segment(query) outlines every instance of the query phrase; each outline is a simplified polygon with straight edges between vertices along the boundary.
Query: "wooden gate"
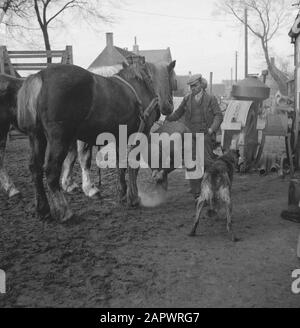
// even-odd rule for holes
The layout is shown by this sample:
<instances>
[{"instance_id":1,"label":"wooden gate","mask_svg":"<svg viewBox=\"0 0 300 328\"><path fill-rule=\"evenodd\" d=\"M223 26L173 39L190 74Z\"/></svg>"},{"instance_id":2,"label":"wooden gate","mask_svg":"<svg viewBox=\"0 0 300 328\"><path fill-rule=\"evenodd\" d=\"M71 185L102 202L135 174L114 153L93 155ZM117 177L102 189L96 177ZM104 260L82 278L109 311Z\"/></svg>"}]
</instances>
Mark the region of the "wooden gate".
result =
<instances>
[{"instance_id":1,"label":"wooden gate","mask_svg":"<svg viewBox=\"0 0 300 328\"><path fill-rule=\"evenodd\" d=\"M66 46L65 50L53 50L49 51L43 50L35 51L37 50L26 50L8 51L6 47L2 45L0 48L0 73L2 73L21 78L20 71L31 71L32 74L43 69L48 66L47 59L51 57L51 61L54 59L53 63L73 64L73 57L72 46ZM11 129L9 133L9 138L13 139L26 137L18 131Z\"/></svg>"},{"instance_id":2,"label":"wooden gate","mask_svg":"<svg viewBox=\"0 0 300 328\"><path fill-rule=\"evenodd\" d=\"M65 50L53 50L49 51L43 50L38 51L34 50L26 50L8 51L6 47L2 45L0 48L0 73L5 73L14 76L21 77L20 71L30 71L35 72L45 68L48 66L47 59L52 58L50 59L56 58L60 59L59 63L69 64L73 64L73 57L72 46L66 46ZM32 63L27 61L33 59Z\"/></svg>"}]
</instances>

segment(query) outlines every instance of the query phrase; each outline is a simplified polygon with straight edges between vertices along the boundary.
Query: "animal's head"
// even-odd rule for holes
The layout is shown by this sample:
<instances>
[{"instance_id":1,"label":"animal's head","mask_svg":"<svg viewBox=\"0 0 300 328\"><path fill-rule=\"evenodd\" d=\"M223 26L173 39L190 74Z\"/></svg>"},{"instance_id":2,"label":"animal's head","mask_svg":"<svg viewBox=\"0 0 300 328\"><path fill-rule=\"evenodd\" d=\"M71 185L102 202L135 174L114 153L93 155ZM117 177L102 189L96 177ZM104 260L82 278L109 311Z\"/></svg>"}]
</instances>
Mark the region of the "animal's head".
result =
<instances>
[{"instance_id":1,"label":"animal's head","mask_svg":"<svg viewBox=\"0 0 300 328\"><path fill-rule=\"evenodd\" d=\"M130 64L123 62L123 67L118 74L128 82L138 91L140 90L140 87L143 87L145 89L151 100L156 97L156 93L154 85L151 74L145 61L143 56L133 62L129 61Z\"/></svg>"},{"instance_id":2,"label":"animal's head","mask_svg":"<svg viewBox=\"0 0 300 328\"><path fill-rule=\"evenodd\" d=\"M142 56L141 58L129 63L131 64L123 63L123 68L118 74L123 78L129 82L135 88L140 86L135 83L143 84L146 87L148 95L151 99L158 97L159 109L161 114L166 115L170 115L173 111L174 107L173 102L173 92L177 87L176 80L176 76L174 71L176 60L169 64L165 64L163 63L159 64L147 63Z\"/></svg>"},{"instance_id":3,"label":"animal's head","mask_svg":"<svg viewBox=\"0 0 300 328\"><path fill-rule=\"evenodd\" d=\"M165 115L169 115L173 112L174 108L173 99L173 91L177 91L177 84L176 75L174 69L177 61L174 61L169 64L165 63L156 64L148 63L147 64L151 73L152 79L157 96L158 94L160 110L161 114Z\"/></svg>"},{"instance_id":4,"label":"animal's head","mask_svg":"<svg viewBox=\"0 0 300 328\"><path fill-rule=\"evenodd\" d=\"M128 60L130 64L123 62L123 68L117 74L124 79L134 88L138 95L145 109L148 104L157 97L153 82L152 77L149 70L147 65L146 65L144 57L138 57L133 61ZM158 106L156 106L155 111L156 115L155 120L158 120L160 116L160 112Z\"/></svg>"}]
</instances>

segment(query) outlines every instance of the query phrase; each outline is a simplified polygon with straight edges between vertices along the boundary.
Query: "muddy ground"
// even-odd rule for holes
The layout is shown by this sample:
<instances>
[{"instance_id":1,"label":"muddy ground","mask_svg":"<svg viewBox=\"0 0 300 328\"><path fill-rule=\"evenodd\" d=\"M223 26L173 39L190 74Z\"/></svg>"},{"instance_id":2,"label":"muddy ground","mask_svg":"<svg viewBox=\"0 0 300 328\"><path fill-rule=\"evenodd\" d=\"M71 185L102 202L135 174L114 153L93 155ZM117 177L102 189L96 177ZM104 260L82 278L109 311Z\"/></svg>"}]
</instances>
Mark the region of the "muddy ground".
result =
<instances>
[{"instance_id":1,"label":"muddy ground","mask_svg":"<svg viewBox=\"0 0 300 328\"><path fill-rule=\"evenodd\" d=\"M235 244L228 239L225 227L225 220L210 219L202 222L195 238L187 237L194 216L194 201L188 192L188 184L182 171L176 171L170 175L169 191L163 204L155 208L128 209L117 204L115 197L115 179L113 170L103 173L102 196L100 200L89 200L80 192L67 196L74 211L82 217L82 222L69 226L53 223L45 223L36 219L34 212L34 192L28 167L29 150L26 140L13 140L8 146L6 162L10 173L22 193L22 198L9 200L0 192L0 267L7 273L7 293L0 296L0 307L300 307L300 295L293 295L291 291L291 272L300 267L300 263L296 256L296 242L300 229L300 225L280 219L280 213L287 205L288 180L281 180L275 174L261 178L256 174L235 177L233 189L235 230L241 241ZM152 189L149 170L142 170L138 182L143 190ZM76 181L80 181L79 170L76 166ZM96 180L96 168L93 173Z\"/></svg>"}]
</instances>

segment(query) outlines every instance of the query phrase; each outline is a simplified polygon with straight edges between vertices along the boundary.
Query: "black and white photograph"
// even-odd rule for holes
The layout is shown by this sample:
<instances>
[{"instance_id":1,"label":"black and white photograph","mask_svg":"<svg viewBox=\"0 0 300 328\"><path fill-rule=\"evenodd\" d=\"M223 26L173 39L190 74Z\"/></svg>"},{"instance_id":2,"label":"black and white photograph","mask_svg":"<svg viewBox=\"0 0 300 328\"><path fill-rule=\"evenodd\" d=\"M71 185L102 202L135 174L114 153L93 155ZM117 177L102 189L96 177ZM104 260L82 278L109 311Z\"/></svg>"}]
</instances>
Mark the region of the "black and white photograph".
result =
<instances>
[{"instance_id":1,"label":"black and white photograph","mask_svg":"<svg viewBox=\"0 0 300 328\"><path fill-rule=\"evenodd\" d=\"M134 325L140 322L156 324L181 323L201 323L199 308L300 308L300 2L294 0L0 0L0 310L6 308L99 308L96 321L100 324ZM118 309L146 310L143 316L135 314L118 315Z\"/></svg>"}]
</instances>

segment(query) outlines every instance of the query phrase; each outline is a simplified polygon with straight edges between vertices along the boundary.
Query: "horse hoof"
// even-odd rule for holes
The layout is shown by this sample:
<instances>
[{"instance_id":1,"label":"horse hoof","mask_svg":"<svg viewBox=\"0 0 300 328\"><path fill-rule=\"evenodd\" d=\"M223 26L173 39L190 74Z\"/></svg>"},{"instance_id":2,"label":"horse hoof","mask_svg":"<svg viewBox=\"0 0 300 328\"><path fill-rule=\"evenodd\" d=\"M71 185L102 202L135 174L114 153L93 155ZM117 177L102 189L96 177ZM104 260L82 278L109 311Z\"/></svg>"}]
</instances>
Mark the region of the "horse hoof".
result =
<instances>
[{"instance_id":1,"label":"horse hoof","mask_svg":"<svg viewBox=\"0 0 300 328\"><path fill-rule=\"evenodd\" d=\"M47 213L37 213L37 218L42 221L51 221L53 220L52 216L50 212L45 212Z\"/></svg>"},{"instance_id":2,"label":"horse hoof","mask_svg":"<svg viewBox=\"0 0 300 328\"><path fill-rule=\"evenodd\" d=\"M8 194L9 198L11 198L16 196L20 196L21 195L20 191L15 188L12 188L9 192L9 196Z\"/></svg>"},{"instance_id":3,"label":"horse hoof","mask_svg":"<svg viewBox=\"0 0 300 328\"><path fill-rule=\"evenodd\" d=\"M88 197L91 198L95 198L96 196L99 197L100 191L97 187L90 187L92 188L87 188L83 189L84 194Z\"/></svg>"},{"instance_id":4,"label":"horse hoof","mask_svg":"<svg viewBox=\"0 0 300 328\"><path fill-rule=\"evenodd\" d=\"M192 231L187 235L190 237L195 237L196 235L197 234L193 231Z\"/></svg>"},{"instance_id":5,"label":"horse hoof","mask_svg":"<svg viewBox=\"0 0 300 328\"><path fill-rule=\"evenodd\" d=\"M83 217L80 215L73 214L71 218L67 220L62 222L63 225L67 227L71 227L79 225L84 221Z\"/></svg>"},{"instance_id":6,"label":"horse hoof","mask_svg":"<svg viewBox=\"0 0 300 328\"><path fill-rule=\"evenodd\" d=\"M98 188L94 187L95 188L90 189L88 193L88 197L91 198L99 198L100 196L100 190Z\"/></svg>"},{"instance_id":7,"label":"horse hoof","mask_svg":"<svg viewBox=\"0 0 300 328\"><path fill-rule=\"evenodd\" d=\"M141 198L139 197L137 197L137 198L133 200L130 200L126 203L128 203L128 207L131 208L136 208L140 206L141 202Z\"/></svg>"},{"instance_id":8,"label":"horse hoof","mask_svg":"<svg viewBox=\"0 0 300 328\"><path fill-rule=\"evenodd\" d=\"M78 184L76 183L72 183L72 184L64 188L64 191L68 193L72 193L78 190L79 188Z\"/></svg>"},{"instance_id":9,"label":"horse hoof","mask_svg":"<svg viewBox=\"0 0 300 328\"><path fill-rule=\"evenodd\" d=\"M65 223L69 221L74 217L74 213L72 211L68 209L64 215L60 218L60 222Z\"/></svg>"}]
</instances>

